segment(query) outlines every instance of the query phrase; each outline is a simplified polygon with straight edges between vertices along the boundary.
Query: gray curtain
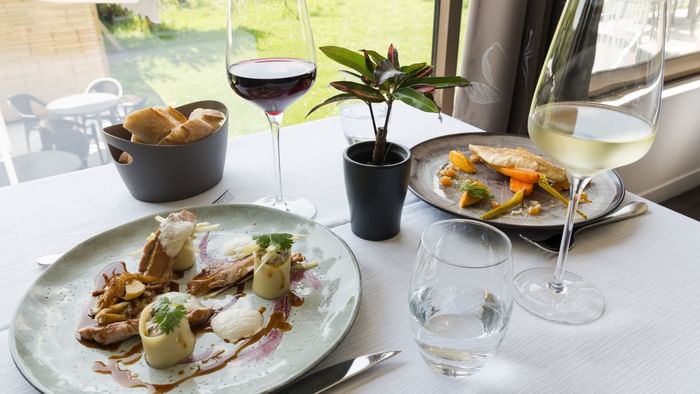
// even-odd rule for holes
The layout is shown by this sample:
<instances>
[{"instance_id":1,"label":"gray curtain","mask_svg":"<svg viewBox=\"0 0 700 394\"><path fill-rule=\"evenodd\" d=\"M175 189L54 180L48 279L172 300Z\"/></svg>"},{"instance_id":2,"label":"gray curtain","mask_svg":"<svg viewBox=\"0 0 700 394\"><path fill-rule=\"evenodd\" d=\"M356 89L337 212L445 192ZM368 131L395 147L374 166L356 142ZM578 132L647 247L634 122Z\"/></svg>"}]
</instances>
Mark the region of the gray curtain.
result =
<instances>
[{"instance_id":1,"label":"gray curtain","mask_svg":"<svg viewBox=\"0 0 700 394\"><path fill-rule=\"evenodd\" d=\"M455 97L454 116L489 132L502 132L527 134L527 118L531 100L545 55L566 0L470 0L460 75L473 82L470 87L457 89Z\"/></svg>"}]
</instances>

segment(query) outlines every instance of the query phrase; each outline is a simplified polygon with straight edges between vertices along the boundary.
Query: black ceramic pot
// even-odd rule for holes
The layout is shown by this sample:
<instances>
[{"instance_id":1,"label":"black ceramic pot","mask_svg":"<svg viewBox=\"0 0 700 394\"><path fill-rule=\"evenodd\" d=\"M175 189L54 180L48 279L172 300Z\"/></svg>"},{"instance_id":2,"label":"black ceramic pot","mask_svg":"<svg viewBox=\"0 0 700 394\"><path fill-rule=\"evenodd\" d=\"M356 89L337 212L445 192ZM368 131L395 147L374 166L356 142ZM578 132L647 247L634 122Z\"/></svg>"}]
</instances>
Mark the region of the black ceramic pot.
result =
<instances>
[{"instance_id":1,"label":"black ceramic pot","mask_svg":"<svg viewBox=\"0 0 700 394\"><path fill-rule=\"evenodd\" d=\"M346 149L344 155L344 177L351 218L351 228L354 234L363 239L376 241L391 238L400 231L401 215L409 181L411 160L411 153L409 149L394 143L386 143L389 148L386 164L382 166L370 165L374 141L368 141L355 144Z\"/></svg>"}]
</instances>

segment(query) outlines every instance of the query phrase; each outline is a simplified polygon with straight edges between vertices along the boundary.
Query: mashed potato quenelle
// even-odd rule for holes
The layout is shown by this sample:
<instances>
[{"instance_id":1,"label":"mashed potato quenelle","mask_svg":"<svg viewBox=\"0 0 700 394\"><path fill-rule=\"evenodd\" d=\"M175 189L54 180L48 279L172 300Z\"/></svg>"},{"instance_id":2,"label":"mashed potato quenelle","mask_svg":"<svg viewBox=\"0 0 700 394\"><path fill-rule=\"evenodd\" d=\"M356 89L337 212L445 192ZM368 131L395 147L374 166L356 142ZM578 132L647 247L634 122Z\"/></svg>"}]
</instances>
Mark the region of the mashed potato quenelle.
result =
<instances>
[{"instance_id":1,"label":"mashed potato quenelle","mask_svg":"<svg viewBox=\"0 0 700 394\"><path fill-rule=\"evenodd\" d=\"M173 302L166 295L145 307L141 314L139 321L139 331L146 359L150 366L156 368L166 368L174 365L186 358L192 353L195 343L195 337L190 328L185 307L182 303Z\"/></svg>"}]
</instances>

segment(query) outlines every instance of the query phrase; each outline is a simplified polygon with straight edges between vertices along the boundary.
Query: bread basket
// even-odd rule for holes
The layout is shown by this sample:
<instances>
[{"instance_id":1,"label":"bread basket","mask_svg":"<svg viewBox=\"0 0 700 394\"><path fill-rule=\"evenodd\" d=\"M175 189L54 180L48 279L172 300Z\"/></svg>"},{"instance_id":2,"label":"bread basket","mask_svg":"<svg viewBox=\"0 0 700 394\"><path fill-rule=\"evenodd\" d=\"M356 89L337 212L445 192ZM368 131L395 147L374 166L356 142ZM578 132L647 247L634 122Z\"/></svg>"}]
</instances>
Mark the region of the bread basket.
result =
<instances>
[{"instance_id":1,"label":"bread basket","mask_svg":"<svg viewBox=\"0 0 700 394\"><path fill-rule=\"evenodd\" d=\"M218 110L226 114L226 119L220 128L207 137L192 143L181 145L153 145L130 142L131 134L121 123L104 128L102 134L108 146L111 157L122 179L130 193L138 200L150 202L161 202L179 200L199 194L215 186L222 179L226 155L228 128L228 112L225 105L217 101L197 101L176 108L187 118L195 108L205 108ZM126 152L134 158L130 164L119 163L118 159L122 152Z\"/></svg>"}]
</instances>

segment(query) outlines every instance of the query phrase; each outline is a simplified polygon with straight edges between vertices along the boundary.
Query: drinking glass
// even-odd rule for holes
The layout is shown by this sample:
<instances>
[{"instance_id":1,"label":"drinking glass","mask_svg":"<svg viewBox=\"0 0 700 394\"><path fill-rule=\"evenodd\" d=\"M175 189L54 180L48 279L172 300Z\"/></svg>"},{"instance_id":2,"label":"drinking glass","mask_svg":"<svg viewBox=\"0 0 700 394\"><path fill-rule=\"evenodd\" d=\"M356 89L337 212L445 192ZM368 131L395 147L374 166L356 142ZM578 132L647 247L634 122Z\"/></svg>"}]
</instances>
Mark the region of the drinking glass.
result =
<instances>
[{"instance_id":1,"label":"drinking glass","mask_svg":"<svg viewBox=\"0 0 700 394\"><path fill-rule=\"evenodd\" d=\"M453 377L470 375L478 371L490 356L494 354L505 334L512 310L512 278L511 243L507 236L495 227L477 221L456 219L436 222L429 226L422 235L409 287L409 307L411 315L411 327L421 355L427 364L441 373Z\"/></svg>"},{"instance_id":2,"label":"drinking glass","mask_svg":"<svg viewBox=\"0 0 700 394\"><path fill-rule=\"evenodd\" d=\"M525 309L536 316L558 323L569 324L584 324L598 319L604 311L605 305L603 294L583 277L564 270L575 217L581 193L593 176L603 171L632 163L645 155L654 141L660 108L663 81L664 45L666 26L666 2L662 0L570 0L566 4L544 64L531 106L528 123L529 134L534 144L567 170L570 184L570 200L556 267L553 273L550 268L536 268L520 272L514 280L516 301Z\"/></svg>"},{"instance_id":3,"label":"drinking glass","mask_svg":"<svg viewBox=\"0 0 700 394\"><path fill-rule=\"evenodd\" d=\"M358 142L375 140L373 121L367 104L359 102L345 102L340 105L340 118L342 130L348 144L351 145ZM375 123L383 125L386 119L387 111L387 106L383 103L373 103L372 106Z\"/></svg>"},{"instance_id":4,"label":"drinking glass","mask_svg":"<svg viewBox=\"0 0 700 394\"><path fill-rule=\"evenodd\" d=\"M316 210L313 204L307 199L284 196L282 187L279 142L280 127L285 109L310 89L316 79L316 62L315 49L305 0L228 0L228 7L226 61L229 83L234 92L244 99L253 103L265 112L272 132L273 160L277 190L275 195L261 198L254 203L276 208L310 218L315 215Z\"/></svg>"}]
</instances>

